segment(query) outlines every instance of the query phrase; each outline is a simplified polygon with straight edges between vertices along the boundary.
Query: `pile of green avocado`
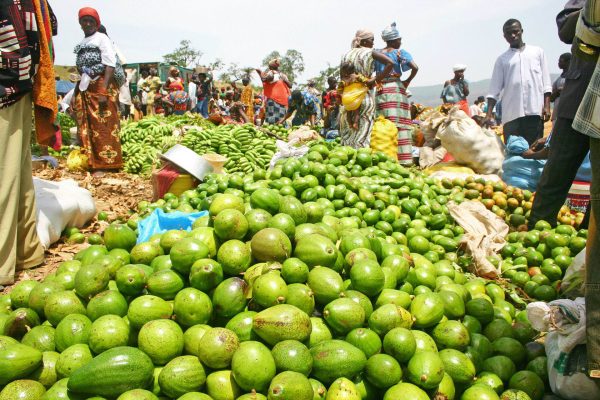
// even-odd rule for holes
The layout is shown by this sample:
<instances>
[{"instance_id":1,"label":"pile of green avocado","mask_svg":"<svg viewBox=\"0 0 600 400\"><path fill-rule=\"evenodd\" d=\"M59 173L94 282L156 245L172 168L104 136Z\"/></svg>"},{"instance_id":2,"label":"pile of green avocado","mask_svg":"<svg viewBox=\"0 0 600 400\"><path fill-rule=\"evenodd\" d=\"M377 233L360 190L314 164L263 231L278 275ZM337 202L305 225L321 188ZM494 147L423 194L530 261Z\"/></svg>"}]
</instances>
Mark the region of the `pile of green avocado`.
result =
<instances>
[{"instance_id":1,"label":"pile of green avocado","mask_svg":"<svg viewBox=\"0 0 600 400\"><path fill-rule=\"evenodd\" d=\"M0 399L237 400L361 400L436 400L541 399L549 388L545 353L509 283L486 281L463 271L469 259L457 248L464 231L451 219L445 203L460 191L442 187L417 171L404 168L380 153L316 144L305 158L281 161L271 172L257 170L250 174L210 175L197 189L153 203L141 202L138 209L141 218L159 206L167 211L205 209L210 215L197 219L191 231L170 230L137 244L136 216L124 224L113 223L103 232L102 243L91 245L63 264L42 282L22 281L0 300ZM528 260L520 252L532 238L516 234L504 256L512 267ZM557 247L566 247L580 233L561 228ZM535 285L553 287L550 281L541 280ZM551 235L538 235L539 242Z\"/></svg>"}]
</instances>

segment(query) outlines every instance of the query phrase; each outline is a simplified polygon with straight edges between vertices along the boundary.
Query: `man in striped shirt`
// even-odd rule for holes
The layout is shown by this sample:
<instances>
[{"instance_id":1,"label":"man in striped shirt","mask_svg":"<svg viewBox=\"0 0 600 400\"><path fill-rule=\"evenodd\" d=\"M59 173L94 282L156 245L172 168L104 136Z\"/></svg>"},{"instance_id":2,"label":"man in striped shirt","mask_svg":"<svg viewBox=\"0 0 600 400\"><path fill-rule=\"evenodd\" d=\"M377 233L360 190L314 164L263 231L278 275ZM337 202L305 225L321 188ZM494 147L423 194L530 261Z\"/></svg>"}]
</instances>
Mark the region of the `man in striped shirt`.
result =
<instances>
[{"instance_id":1,"label":"man in striped shirt","mask_svg":"<svg viewBox=\"0 0 600 400\"><path fill-rule=\"evenodd\" d=\"M596 219L600 212L600 63L596 63L595 69L584 97L577 112L573 125L573 129L589 137L590 157L592 169L591 203L592 213L588 235L585 294L586 304L586 320L588 373L593 378L600 379L600 236L597 228ZM596 54L596 58L600 52L600 0L586 0L577 22L575 44L583 54Z\"/></svg>"},{"instance_id":2,"label":"man in striped shirt","mask_svg":"<svg viewBox=\"0 0 600 400\"><path fill-rule=\"evenodd\" d=\"M32 268L44 262L44 252L36 232L36 219L35 194L33 186L31 164L32 100L37 106L48 105L51 99L56 106L56 94L50 93L50 98L40 93L44 91L51 92L54 88L54 72L52 68L52 58L51 37L55 30L55 21L46 0L0 0L0 217L0 285L11 284L14 280L15 270ZM52 119L52 110L48 108L44 121ZM38 115L36 106L36 123L42 120ZM48 128L47 124L37 126L41 128ZM38 136L42 130L38 128Z\"/></svg>"}]
</instances>

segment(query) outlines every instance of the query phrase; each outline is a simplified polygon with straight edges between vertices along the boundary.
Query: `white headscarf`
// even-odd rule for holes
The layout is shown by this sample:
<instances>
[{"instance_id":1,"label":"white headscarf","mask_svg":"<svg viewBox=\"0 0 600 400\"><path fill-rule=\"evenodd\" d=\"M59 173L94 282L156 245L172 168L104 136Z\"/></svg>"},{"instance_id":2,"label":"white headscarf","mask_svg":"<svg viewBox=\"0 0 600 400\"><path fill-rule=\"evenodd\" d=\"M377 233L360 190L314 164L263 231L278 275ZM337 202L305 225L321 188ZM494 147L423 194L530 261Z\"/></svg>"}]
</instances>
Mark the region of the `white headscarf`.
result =
<instances>
[{"instance_id":1,"label":"white headscarf","mask_svg":"<svg viewBox=\"0 0 600 400\"><path fill-rule=\"evenodd\" d=\"M402 38L397 28L395 27L397 26L395 22L389 26L385 28L382 32L382 39L386 42Z\"/></svg>"},{"instance_id":2,"label":"white headscarf","mask_svg":"<svg viewBox=\"0 0 600 400\"><path fill-rule=\"evenodd\" d=\"M466 70L467 69L467 65L463 64L455 64L453 68L453 72L462 71Z\"/></svg>"},{"instance_id":3,"label":"white headscarf","mask_svg":"<svg viewBox=\"0 0 600 400\"><path fill-rule=\"evenodd\" d=\"M352 48L356 48L360 47L360 45L361 41L366 39L373 38L374 38L374 33L371 31L366 29L362 29L357 31L354 38L352 42Z\"/></svg>"}]
</instances>

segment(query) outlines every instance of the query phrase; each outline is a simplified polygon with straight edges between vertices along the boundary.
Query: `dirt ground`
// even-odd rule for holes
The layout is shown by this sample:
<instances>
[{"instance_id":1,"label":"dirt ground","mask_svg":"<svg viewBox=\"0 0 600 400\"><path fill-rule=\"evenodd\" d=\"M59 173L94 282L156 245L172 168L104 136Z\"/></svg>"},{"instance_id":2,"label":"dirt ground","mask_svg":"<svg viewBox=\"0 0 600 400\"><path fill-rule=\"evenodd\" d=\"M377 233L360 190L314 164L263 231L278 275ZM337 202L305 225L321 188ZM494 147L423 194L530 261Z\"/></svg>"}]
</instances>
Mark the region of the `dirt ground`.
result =
<instances>
[{"instance_id":1,"label":"dirt ground","mask_svg":"<svg viewBox=\"0 0 600 400\"><path fill-rule=\"evenodd\" d=\"M149 179L124 173L107 173L102 177L92 177L90 173L78 172L70 172L62 164L58 169L47 168L34 171L34 176L41 179L53 181L60 181L68 179L73 179L82 187L90 191L96 203L97 212L104 211L108 213L109 221L131 214L140 200L151 200L153 195L151 182ZM17 272L16 281L32 279L41 281L47 275L53 272L61 262L72 259L73 255L82 249L88 246L88 244L70 244L62 240L52 245L46 252L46 260L43 265L35 269ZM109 222L99 221L95 218L80 230L85 234L101 233ZM3 292L9 292L12 288L8 285Z\"/></svg>"}]
</instances>

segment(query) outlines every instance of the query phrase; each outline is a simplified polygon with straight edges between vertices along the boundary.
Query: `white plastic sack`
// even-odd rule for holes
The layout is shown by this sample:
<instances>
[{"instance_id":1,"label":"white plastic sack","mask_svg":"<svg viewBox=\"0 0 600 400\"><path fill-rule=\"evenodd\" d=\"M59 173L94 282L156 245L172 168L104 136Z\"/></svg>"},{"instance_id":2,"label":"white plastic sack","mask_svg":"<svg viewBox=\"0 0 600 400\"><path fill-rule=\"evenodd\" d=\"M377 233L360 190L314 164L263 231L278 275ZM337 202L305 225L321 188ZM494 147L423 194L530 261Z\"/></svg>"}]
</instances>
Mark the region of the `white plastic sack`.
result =
<instances>
[{"instance_id":1,"label":"white plastic sack","mask_svg":"<svg viewBox=\"0 0 600 400\"><path fill-rule=\"evenodd\" d=\"M434 147L438 130L441 124L446 118L444 114L439 111L433 111L425 119L421 124L421 129L424 139L424 147Z\"/></svg>"},{"instance_id":2,"label":"white plastic sack","mask_svg":"<svg viewBox=\"0 0 600 400\"><path fill-rule=\"evenodd\" d=\"M36 215L37 223L37 233L44 249L46 249L53 243L59 240L62 232L67 227L81 227L96 215L96 207L91 194L88 190L79 187L77 183L73 180L67 180L56 182L33 178L35 193L37 211Z\"/></svg>"},{"instance_id":3,"label":"white plastic sack","mask_svg":"<svg viewBox=\"0 0 600 400\"><path fill-rule=\"evenodd\" d=\"M578 356L583 350L582 346L586 341L585 324L586 326L585 301L584 297L573 300L557 300L549 303L541 302L535 302L527 305L527 316L535 329L544 332L548 332L545 338L545 345L550 386L554 394L560 396L566 400L585 400L600 399L600 388L580 369L586 365L577 365L582 358Z\"/></svg>"},{"instance_id":4,"label":"white plastic sack","mask_svg":"<svg viewBox=\"0 0 600 400\"><path fill-rule=\"evenodd\" d=\"M504 157L504 149L500 139L494 131L483 129L471 118L457 107L453 107L450 111L447 118L441 123L436 136L441 140L442 146L448 150L459 164L463 164L471 168L476 172L482 174L501 174Z\"/></svg>"},{"instance_id":5,"label":"white plastic sack","mask_svg":"<svg viewBox=\"0 0 600 400\"><path fill-rule=\"evenodd\" d=\"M585 263L586 255L586 249L583 249L572 261L571 265L567 269L561 284L561 293L565 296L570 298L581 297L585 295L585 281L586 267Z\"/></svg>"},{"instance_id":6,"label":"white plastic sack","mask_svg":"<svg viewBox=\"0 0 600 400\"><path fill-rule=\"evenodd\" d=\"M569 354L561 352L560 347L560 340L562 336L557 332L549 332L545 338L545 348L547 359L548 378L550 383L550 387L553 393L565 400L587 400L600 399L600 390L594 381L585 374L579 371L567 371L565 367L568 363Z\"/></svg>"},{"instance_id":7,"label":"white plastic sack","mask_svg":"<svg viewBox=\"0 0 600 400\"><path fill-rule=\"evenodd\" d=\"M434 150L433 148L425 146L419 149L419 166L422 168L427 168L437 164L441 162L447 154L447 150L441 146Z\"/></svg>"},{"instance_id":8,"label":"white plastic sack","mask_svg":"<svg viewBox=\"0 0 600 400\"><path fill-rule=\"evenodd\" d=\"M281 140L277 140L276 144L278 151L274 155L271 160L270 165L270 169L273 169L278 160L293 157L298 158L303 156L307 154L309 150L308 146L304 145L300 147L296 147Z\"/></svg>"}]
</instances>

